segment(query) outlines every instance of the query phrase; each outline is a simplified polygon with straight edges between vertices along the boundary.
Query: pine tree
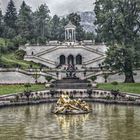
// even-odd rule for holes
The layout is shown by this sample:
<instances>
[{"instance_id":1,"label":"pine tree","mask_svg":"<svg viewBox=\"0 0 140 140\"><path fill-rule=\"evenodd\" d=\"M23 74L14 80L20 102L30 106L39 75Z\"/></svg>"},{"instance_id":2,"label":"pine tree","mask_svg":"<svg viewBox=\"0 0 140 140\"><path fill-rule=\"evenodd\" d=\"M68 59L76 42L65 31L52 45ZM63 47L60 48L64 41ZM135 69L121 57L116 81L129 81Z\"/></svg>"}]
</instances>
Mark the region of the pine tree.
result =
<instances>
[{"instance_id":1,"label":"pine tree","mask_svg":"<svg viewBox=\"0 0 140 140\"><path fill-rule=\"evenodd\" d=\"M51 28L50 26L51 30L51 39L54 40L59 40L60 30L60 18L56 15L54 15L51 21L51 26L50 24Z\"/></svg>"},{"instance_id":2,"label":"pine tree","mask_svg":"<svg viewBox=\"0 0 140 140\"><path fill-rule=\"evenodd\" d=\"M35 26L34 30L34 34L36 38L40 38L44 40L49 36L49 28L50 14L49 16L50 12L50 11L47 5L46 4L42 4L38 9L35 13L34 11L33 18L34 16L34 20L33 24L34 22L34 28Z\"/></svg>"},{"instance_id":3,"label":"pine tree","mask_svg":"<svg viewBox=\"0 0 140 140\"><path fill-rule=\"evenodd\" d=\"M45 37L45 28L47 24L50 19L49 12L50 14L50 10L49 10L47 5L45 3L44 5L42 4L39 8L38 13L37 11L38 22L39 20L38 26L40 30L40 33L42 37Z\"/></svg>"},{"instance_id":4,"label":"pine tree","mask_svg":"<svg viewBox=\"0 0 140 140\"><path fill-rule=\"evenodd\" d=\"M4 17L4 21L6 25L7 26L11 28L15 29L16 27L17 13L16 8L14 4L13 0L10 0L10 2L8 4L6 12Z\"/></svg>"},{"instance_id":5,"label":"pine tree","mask_svg":"<svg viewBox=\"0 0 140 140\"><path fill-rule=\"evenodd\" d=\"M68 23L69 22L68 18L62 18L61 20L60 18L60 23L59 36L59 41L64 41L65 39L65 28L64 28Z\"/></svg>"},{"instance_id":6,"label":"pine tree","mask_svg":"<svg viewBox=\"0 0 140 140\"><path fill-rule=\"evenodd\" d=\"M4 18L5 27L4 30L4 36L7 38L12 38L16 36L16 29L17 31L16 27L17 28L16 24L17 18L17 13L13 0L10 0L10 2L8 4L6 12Z\"/></svg>"},{"instance_id":7,"label":"pine tree","mask_svg":"<svg viewBox=\"0 0 140 140\"><path fill-rule=\"evenodd\" d=\"M0 37L2 37L3 31L3 17L1 9L0 10Z\"/></svg>"},{"instance_id":8,"label":"pine tree","mask_svg":"<svg viewBox=\"0 0 140 140\"><path fill-rule=\"evenodd\" d=\"M32 12L29 6L27 5L26 4L24 0L23 3L22 3L19 11L17 24L18 26L18 33L22 38L26 42L31 40L33 35L33 27L34 29L33 24L32 20L33 22Z\"/></svg>"}]
</instances>

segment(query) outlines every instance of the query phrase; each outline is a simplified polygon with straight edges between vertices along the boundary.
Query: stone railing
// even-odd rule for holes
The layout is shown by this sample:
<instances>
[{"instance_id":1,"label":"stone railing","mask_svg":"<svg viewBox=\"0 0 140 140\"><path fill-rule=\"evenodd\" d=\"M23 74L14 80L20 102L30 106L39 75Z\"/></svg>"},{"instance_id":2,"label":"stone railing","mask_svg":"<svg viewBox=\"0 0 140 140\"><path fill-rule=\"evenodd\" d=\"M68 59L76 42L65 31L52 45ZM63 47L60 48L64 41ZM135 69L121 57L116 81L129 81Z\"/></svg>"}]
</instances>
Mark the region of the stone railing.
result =
<instances>
[{"instance_id":1,"label":"stone railing","mask_svg":"<svg viewBox=\"0 0 140 140\"><path fill-rule=\"evenodd\" d=\"M92 63L98 62L98 61L106 59L105 58L105 56L100 56L100 57L92 59L93 60L90 60L83 62L83 65L88 65Z\"/></svg>"},{"instance_id":2,"label":"stone railing","mask_svg":"<svg viewBox=\"0 0 140 140\"><path fill-rule=\"evenodd\" d=\"M83 46L81 47L91 52L93 52L103 56L104 56L106 55L102 52L98 50L98 51L93 48L90 48L86 46Z\"/></svg>"},{"instance_id":3,"label":"stone railing","mask_svg":"<svg viewBox=\"0 0 140 140\"><path fill-rule=\"evenodd\" d=\"M58 46L55 46L55 47L45 50L34 55L38 57L39 56L43 55L47 53L49 53L53 51L58 49Z\"/></svg>"},{"instance_id":4,"label":"stone railing","mask_svg":"<svg viewBox=\"0 0 140 140\"><path fill-rule=\"evenodd\" d=\"M60 93L57 93L53 94L49 92L44 92L44 94L42 90L42 92L34 93L34 94L32 93L30 98L27 101L27 98L23 95L21 98L21 92L20 94L16 94L3 97L0 97L0 108L5 107L16 106L31 105L45 103L49 103L56 102L60 96ZM85 93L79 92L79 94L75 93L71 94L70 92L70 97L74 98L75 99L80 98L82 100L89 102L109 104L113 104L128 105L136 105L140 106L140 96L136 95L138 96L133 97L133 95L129 95L129 97L126 97L127 93L122 99L122 97L118 97L118 98L114 100L110 92L100 91L92 91L95 93L92 93L89 97L89 94ZM110 98L108 98L109 96L110 94ZM18 96L18 101L17 99ZM97 93L97 97L96 95Z\"/></svg>"},{"instance_id":5,"label":"stone railing","mask_svg":"<svg viewBox=\"0 0 140 140\"><path fill-rule=\"evenodd\" d=\"M54 61L43 58L42 58L35 56L28 55L27 57L26 55L24 59L26 60L27 59L32 59L36 60L34 59L41 61L42 63L42 61L46 63L46 62L53 65L56 65Z\"/></svg>"},{"instance_id":6,"label":"stone railing","mask_svg":"<svg viewBox=\"0 0 140 140\"><path fill-rule=\"evenodd\" d=\"M1 67L0 72L17 72L28 75L35 75L35 74L43 76L51 76L56 79L58 77L56 75L51 73L52 72L54 72L52 70L48 71L50 70L45 71L47 70L41 70L40 72L40 69L25 69L25 70L17 68L2 68Z\"/></svg>"}]
</instances>

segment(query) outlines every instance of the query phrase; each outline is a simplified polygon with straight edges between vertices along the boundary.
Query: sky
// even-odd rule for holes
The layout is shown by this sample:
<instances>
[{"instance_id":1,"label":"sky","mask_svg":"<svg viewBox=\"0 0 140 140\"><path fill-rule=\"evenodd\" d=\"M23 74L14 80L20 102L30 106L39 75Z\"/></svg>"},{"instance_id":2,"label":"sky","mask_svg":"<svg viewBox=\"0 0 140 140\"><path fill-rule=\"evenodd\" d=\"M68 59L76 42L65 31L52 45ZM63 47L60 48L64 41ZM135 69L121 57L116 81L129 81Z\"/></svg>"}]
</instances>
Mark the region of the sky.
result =
<instances>
[{"instance_id":1,"label":"sky","mask_svg":"<svg viewBox=\"0 0 140 140\"><path fill-rule=\"evenodd\" d=\"M33 10L37 9L38 8L40 4L46 3L48 6L51 12L51 16L52 15L56 14L60 16L68 14L72 12L87 11L93 11L93 4L94 0L24 0L32 9ZM0 0L0 7L4 12L6 8L7 6L7 4L9 0ZM22 2L22 0L12 0L14 1L16 6L19 7Z\"/></svg>"}]
</instances>

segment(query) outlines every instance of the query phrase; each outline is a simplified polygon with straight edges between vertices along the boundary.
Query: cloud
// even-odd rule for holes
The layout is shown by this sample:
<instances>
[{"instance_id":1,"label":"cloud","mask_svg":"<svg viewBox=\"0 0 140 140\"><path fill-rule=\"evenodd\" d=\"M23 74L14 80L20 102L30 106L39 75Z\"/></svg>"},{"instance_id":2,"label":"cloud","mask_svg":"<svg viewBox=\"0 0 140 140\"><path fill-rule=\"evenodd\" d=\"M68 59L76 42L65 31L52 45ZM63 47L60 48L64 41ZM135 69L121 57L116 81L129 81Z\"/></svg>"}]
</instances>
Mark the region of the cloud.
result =
<instances>
[{"instance_id":1,"label":"cloud","mask_svg":"<svg viewBox=\"0 0 140 140\"><path fill-rule=\"evenodd\" d=\"M83 11L92 11L93 9L93 4L94 0L25 0L25 2L33 9L31 10L35 10L40 6L38 5L46 3L48 6L50 10L52 15L56 14L59 15L64 15L72 12ZM0 0L1 8L3 10L5 10L8 2L10 0ZM20 4L21 6L22 0L14 0L15 3L18 8L19 8Z\"/></svg>"}]
</instances>

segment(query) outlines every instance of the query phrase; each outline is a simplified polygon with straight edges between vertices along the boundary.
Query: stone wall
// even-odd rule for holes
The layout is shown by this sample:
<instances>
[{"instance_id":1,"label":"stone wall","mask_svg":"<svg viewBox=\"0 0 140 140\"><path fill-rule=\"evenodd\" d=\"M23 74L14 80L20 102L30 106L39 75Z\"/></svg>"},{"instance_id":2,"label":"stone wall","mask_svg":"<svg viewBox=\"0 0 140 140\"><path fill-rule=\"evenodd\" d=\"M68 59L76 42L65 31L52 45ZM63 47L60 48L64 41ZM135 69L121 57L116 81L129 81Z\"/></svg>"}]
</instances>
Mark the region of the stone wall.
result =
<instances>
[{"instance_id":1,"label":"stone wall","mask_svg":"<svg viewBox=\"0 0 140 140\"><path fill-rule=\"evenodd\" d=\"M26 75L18 72L0 72L0 84L10 84L25 83L35 83L35 79L31 76ZM46 81L44 77L42 75L38 80L38 82L44 83Z\"/></svg>"},{"instance_id":2,"label":"stone wall","mask_svg":"<svg viewBox=\"0 0 140 140\"><path fill-rule=\"evenodd\" d=\"M125 76L124 75L120 75L116 74L114 75L110 75L107 81L110 83L114 81L120 82L124 82L125 78ZM138 74L134 76L135 82L140 83L140 69L139 71L135 71L135 73L136 73ZM104 80L103 76L98 76L97 80L95 81L99 83L105 82L104 81Z\"/></svg>"},{"instance_id":3,"label":"stone wall","mask_svg":"<svg viewBox=\"0 0 140 140\"><path fill-rule=\"evenodd\" d=\"M35 83L35 79L31 76L27 75L17 72L0 72L0 84L9 84L22 83L26 83L30 82L31 83ZM114 75L110 75L108 79L108 82L118 81L119 82L124 82L124 77L125 79L124 75L120 75L116 74ZM135 82L136 82L140 83L140 71L136 71L137 73L138 74L134 76ZM98 76L96 82L101 83L105 82L104 81L104 80L103 76ZM38 82L44 83L45 81L46 83L45 77L41 76L40 77L38 80ZM79 78L80 76L82 80L84 77L84 76L83 72L79 73L77 75ZM66 76L66 74L65 73L61 73L61 75L59 75L59 79L61 79L61 78ZM50 72L50 74L55 74L53 75L57 74L54 72Z\"/></svg>"}]
</instances>

